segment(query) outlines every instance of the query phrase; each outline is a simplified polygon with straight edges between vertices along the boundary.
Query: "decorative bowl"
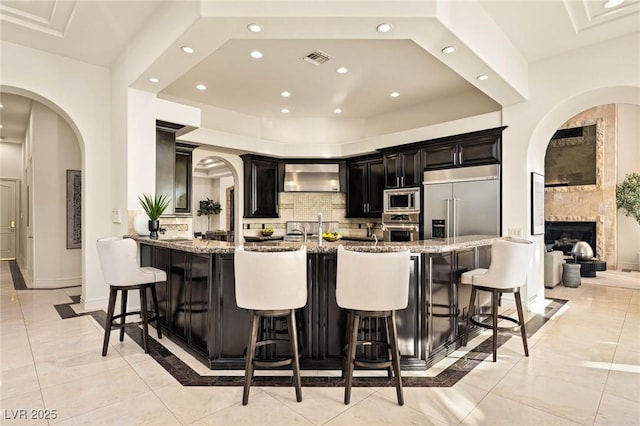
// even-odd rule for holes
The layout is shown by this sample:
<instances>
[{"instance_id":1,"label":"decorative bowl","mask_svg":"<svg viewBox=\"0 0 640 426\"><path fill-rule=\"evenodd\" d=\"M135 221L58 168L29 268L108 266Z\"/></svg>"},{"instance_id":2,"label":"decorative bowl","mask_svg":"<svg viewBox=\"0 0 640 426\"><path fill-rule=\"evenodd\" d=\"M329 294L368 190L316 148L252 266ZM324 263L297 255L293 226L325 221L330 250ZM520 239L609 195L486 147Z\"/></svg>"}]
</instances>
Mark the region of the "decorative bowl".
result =
<instances>
[{"instance_id":1,"label":"decorative bowl","mask_svg":"<svg viewBox=\"0 0 640 426\"><path fill-rule=\"evenodd\" d=\"M326 241L331 242L335 242L341 239L342 235L338 233L330 234L332 233L323 233L322 238Z\"/></svg>"},{"instance_id":2,"label":"decorative bowl","mask_svg":"<svg viewBox=\"0 0 640 426\"><path fill-rule=\"evenodd\" d=\"M268 237L269 236L273 235L274 232L273 229L263 229L261 232L262 236Z\"/></svg>"}]
</instances>

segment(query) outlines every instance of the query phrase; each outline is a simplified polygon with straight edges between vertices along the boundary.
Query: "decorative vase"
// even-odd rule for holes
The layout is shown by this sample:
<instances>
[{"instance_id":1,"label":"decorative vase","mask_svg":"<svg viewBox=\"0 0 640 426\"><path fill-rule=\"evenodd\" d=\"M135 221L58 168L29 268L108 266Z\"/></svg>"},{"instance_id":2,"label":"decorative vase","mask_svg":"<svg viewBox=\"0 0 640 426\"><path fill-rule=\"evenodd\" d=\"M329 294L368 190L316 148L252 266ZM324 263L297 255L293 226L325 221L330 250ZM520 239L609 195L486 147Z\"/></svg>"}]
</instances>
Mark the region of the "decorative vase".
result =
<instances>
[{"instance_id":1,"label":"decorative vase","mask_svg":"<svg viewBox=\"0 0 640 426\"><path fill-rule=\"evenodd\" d=\"M593 250L588 242L582 241L576 242L571 251L572 256L576 259L586 261L593 259Z\"/></svg>"},{"instance_id":2,"label":"decorative vase","mask_svg":"<svg viewBox=\"0 0 640 426\"><path fill-rule=\"evenodd\" d=\"M141 236L147 235L149 231L148 226L149 217L144 213L134 216L133 221L133 228L136 233Z\"/></svg>"},{"instance_id":3,"label":"decorative vase","mask_svg":"<svg viewBox=\"0 0 640 426\"><path fill-rule=\"evenodd\" d=\"M149 237L153 239L158 239L158 231L160 227L159 222L159 220L149 220L148 223L148 228L150 232L150 233Z\"/></svg>"}]
</instances>

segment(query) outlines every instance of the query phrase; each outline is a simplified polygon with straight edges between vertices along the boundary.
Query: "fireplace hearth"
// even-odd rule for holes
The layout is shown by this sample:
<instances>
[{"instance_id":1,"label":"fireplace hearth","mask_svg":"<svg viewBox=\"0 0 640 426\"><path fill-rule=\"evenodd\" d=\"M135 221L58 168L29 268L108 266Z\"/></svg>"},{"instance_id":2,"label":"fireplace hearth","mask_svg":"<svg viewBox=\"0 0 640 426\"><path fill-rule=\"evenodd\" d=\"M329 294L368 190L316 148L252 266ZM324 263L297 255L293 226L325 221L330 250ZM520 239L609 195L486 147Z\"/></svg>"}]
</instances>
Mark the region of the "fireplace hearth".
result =
<instances>
[{"instance_id":1,"label":"fireplace hearth","mask_svg":"<svg viewBox=\"0 0 640 426\"><path fill-rule=\"evenodd\" d=\"M582 221L545 221L545 245L553 250L561 250L566 255L571 255L571 251L575 243L579 241L585 241L590 245L594 253L596 253L596 222Z\"/></svg>"}]
</instances>

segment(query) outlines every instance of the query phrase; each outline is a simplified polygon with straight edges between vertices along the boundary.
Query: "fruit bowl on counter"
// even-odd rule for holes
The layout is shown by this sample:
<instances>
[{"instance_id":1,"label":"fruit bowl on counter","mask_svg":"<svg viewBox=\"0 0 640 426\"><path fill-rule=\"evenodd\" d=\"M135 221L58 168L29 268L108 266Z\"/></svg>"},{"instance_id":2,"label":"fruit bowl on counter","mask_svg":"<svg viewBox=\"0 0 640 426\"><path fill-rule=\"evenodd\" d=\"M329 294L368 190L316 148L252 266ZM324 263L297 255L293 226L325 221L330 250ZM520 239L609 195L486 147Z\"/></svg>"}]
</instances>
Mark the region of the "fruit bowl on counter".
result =
<instances>
[{"instance_id":1,"label":"fruit bowl on counter","mask_svg":"<svg viewBox=\"0 0 640 426\"><path fill-rule=\"evenodd\" d=\"M271 228L265 228L261 230L261 235L267 237L272 236L274 232L275 231Z\"/></svg>"},{"instance_id":2,"label":"fruit bowl on counter","mask_svg":"<svg viewBox=\"0 0 640 426\"><path fill-rule=\"evenodd\" d=\"M326 241L331 242L335 242L341 239L342 237L342 235L338 232L333 233L331 232L325 232L322 234L322 238Z\"/></svg>"}]
</instances>

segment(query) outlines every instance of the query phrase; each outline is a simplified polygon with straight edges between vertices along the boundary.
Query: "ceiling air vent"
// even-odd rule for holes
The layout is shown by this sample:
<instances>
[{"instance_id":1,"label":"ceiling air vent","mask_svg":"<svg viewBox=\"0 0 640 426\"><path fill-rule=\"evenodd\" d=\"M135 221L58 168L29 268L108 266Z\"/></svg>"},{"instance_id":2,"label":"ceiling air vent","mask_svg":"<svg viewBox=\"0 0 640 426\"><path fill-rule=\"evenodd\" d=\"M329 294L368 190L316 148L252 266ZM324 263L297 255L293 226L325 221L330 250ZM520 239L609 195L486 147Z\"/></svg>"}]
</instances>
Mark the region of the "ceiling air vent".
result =
<instances>
[{"instance_id":1,"label":"ceiling air vent","mask_svg":"<svg viewBox=\"0 0 640 426\"><path fill-rule=\"evenodd\" d=\"M303 60L316 66L322 65L333 58L333 57L326 53L319 50L315 50L300 58Z\"/></svg>"}]
</instances>

